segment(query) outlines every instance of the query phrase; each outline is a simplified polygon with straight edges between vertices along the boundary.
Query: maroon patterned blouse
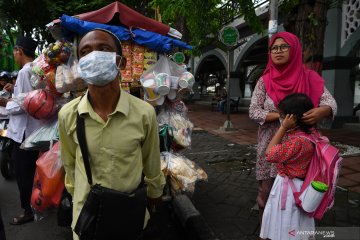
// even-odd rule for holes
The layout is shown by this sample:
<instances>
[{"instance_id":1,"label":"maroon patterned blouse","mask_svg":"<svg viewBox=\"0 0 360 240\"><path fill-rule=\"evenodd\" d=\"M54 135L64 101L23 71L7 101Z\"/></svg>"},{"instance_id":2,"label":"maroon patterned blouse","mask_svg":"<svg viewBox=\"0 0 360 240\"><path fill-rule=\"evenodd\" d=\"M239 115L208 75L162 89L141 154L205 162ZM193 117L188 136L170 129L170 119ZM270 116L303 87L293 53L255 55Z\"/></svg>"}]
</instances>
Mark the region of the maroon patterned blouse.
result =
<instances>
[{"instance_id":1,"label":"maroon patterned blouse","mask_svg":"<svg viewBox=\"0 0 360 240\"><path fill-rule=\"evenodd\" d=\"M269 122L265 122L266 117L269 112L278 112L278 109L276 108L274 103L267 93L262 79L261 77L258 81L253 93L249 110L249 117L253 120L259 124L258 139L257 153L256 170L256 180L263 180L273 178L275 178L277 174L277 170L274 163L273 164L265 160L265 151L270 141L280 126L279 121ZM328 90L324 86L324 92L321 97L319 106L330 106L332 109L332 118L336 115L337 109L337 105L335 100Z\"/></svg>"},{"instance_id":2,"label":"maroon patterned blouse","mask_svg":"<svg viewBox=\"0 0 360 240\"><path fill-rule=\"evenodd\" d=\"M315 148L313 143L307 139L303 137L293 135L301 130L294 130L296 131L289 132L284 136L283 140L280 144L276 144L266 155L266 159L268 162L275 163L279 176L287 176L290 178L298 177L299 178L305 178L308 167L313 155Z\"/></svg>"}]
</instances>

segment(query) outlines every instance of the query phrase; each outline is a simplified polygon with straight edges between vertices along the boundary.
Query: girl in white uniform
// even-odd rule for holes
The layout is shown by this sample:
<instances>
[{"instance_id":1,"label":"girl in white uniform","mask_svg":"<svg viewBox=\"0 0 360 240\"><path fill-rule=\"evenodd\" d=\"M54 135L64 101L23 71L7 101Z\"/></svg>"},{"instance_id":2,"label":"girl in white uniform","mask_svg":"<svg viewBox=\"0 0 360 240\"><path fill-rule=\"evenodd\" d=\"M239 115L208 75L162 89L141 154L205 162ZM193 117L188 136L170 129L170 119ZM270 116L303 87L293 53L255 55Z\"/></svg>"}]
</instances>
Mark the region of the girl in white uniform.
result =
<instances>
[{"instance_id":1,"label":"girl in white uniform","mask_svg":"<svg viewBox=\"0 0 360 240\"><path fill-rule=\"evenodd\" d=\"M260 237L264 239L280 240L291 239L309 239L310 235L305 234L315 230L315 226L314 219L308 215L296 205L292 190L287 181L291 178L298 191L302 185L315 149L313 143L306 138L298 136L299 132L304 132L309 135L313 131L317 131L311 126L306 125L300 121L303 114L313 108L312 101L306 94L297 93L286 96L279 104L281 125L269 144L266 150L266 160L276 164L278 173L270 193L269 199L266 204L263 216Z\"/></svg>"}]
</instances>

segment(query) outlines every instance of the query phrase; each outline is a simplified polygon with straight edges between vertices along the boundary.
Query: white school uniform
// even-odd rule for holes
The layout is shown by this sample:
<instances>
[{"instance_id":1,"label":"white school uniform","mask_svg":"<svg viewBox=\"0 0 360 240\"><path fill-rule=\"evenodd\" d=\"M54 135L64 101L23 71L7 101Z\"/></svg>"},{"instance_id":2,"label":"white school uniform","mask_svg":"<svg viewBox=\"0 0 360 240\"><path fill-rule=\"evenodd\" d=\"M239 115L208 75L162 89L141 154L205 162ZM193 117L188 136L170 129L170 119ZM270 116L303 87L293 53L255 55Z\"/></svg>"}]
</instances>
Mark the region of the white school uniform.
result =
<instances>
[{"instance_id":1,"label":"white school uniform","mask_svg":"<svg viewBox=\"0 0 360 240\"><path fill-rule=\"evenodd\" d=\"M260 237L265 239L268 238L274 240L298 240L309 239L309 235L304 234L298 231L315 231L315 223L313 218L309 216L301 209L296 205L292 190L289 184L286 199L286 207L283 211L281 208L281 196L283 189L284 177L277 175L264 210L260 235ZM299 191L304 181L294 177L293 183Z\"/></svg>"}]
</instances>

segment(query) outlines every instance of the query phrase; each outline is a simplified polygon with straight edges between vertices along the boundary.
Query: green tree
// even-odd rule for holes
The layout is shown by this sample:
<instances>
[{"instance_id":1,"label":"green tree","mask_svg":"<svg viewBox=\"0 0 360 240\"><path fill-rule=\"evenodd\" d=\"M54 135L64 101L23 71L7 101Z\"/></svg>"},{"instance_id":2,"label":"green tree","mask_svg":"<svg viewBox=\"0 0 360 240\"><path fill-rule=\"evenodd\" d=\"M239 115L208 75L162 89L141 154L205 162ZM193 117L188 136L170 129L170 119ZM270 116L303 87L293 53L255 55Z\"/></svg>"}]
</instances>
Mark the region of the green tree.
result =
<instances>
[{"instance_id":1,"label":"green tree","mask_svg":"<svg viewBox=\"0 0 360 240\"><path fill-rule=\"evenodd\" d=\"M284 26L286 30L295 34L299 37L301 43L303 48L303 59L306 65L311 69L315 70L320 74L322 70L322 64L324 45L324 39L325 35L327 10L329 9L331 1L321 0L300 0L288 2L293 5L287 16Z\"/></svg>"}]
</instances>

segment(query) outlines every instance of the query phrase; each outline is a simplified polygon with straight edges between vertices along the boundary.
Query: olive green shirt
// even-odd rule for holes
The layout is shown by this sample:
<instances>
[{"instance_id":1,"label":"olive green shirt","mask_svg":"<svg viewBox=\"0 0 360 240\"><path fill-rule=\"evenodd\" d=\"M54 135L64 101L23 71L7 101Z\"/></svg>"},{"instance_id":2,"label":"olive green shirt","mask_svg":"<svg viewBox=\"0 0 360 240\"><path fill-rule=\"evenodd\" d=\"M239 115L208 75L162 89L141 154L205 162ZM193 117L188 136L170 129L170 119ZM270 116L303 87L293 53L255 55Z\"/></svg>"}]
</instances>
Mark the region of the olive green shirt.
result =
<instances>
[{"instance_id":1,"label":"olive green shirt","mask_svg":"<svg viewBox=\"0 0 360 240\"><path fill-rule=\"evenodd\" d=\"M94 110L88 100L87 94L82 98L75 99L63 106L58 116L59 126L59 131L61 146L61 156L66 174L65 177L65 185L67 189L73 197L73 218L72 227L75 226L78 216L82 208L90 189L88 182L78 141L76 131L76 119L78 113L85 118L85 123L86 141L88 146L90 163L92 173L93 183L100 183L102 186L125 192L131 192L136 189L140 182L143 172L145 176L144 180L147 184L148 188L147 196L152 198L156 198L162 195L165 182L164 176L160 168L160 159L158 131L158 125L154 108L147 103L121 90L121 95L117 104L115 111L109 115L106 123ZM145 220L145 226L149 216L148 211Z\"/></svg>"}]
</instances>

